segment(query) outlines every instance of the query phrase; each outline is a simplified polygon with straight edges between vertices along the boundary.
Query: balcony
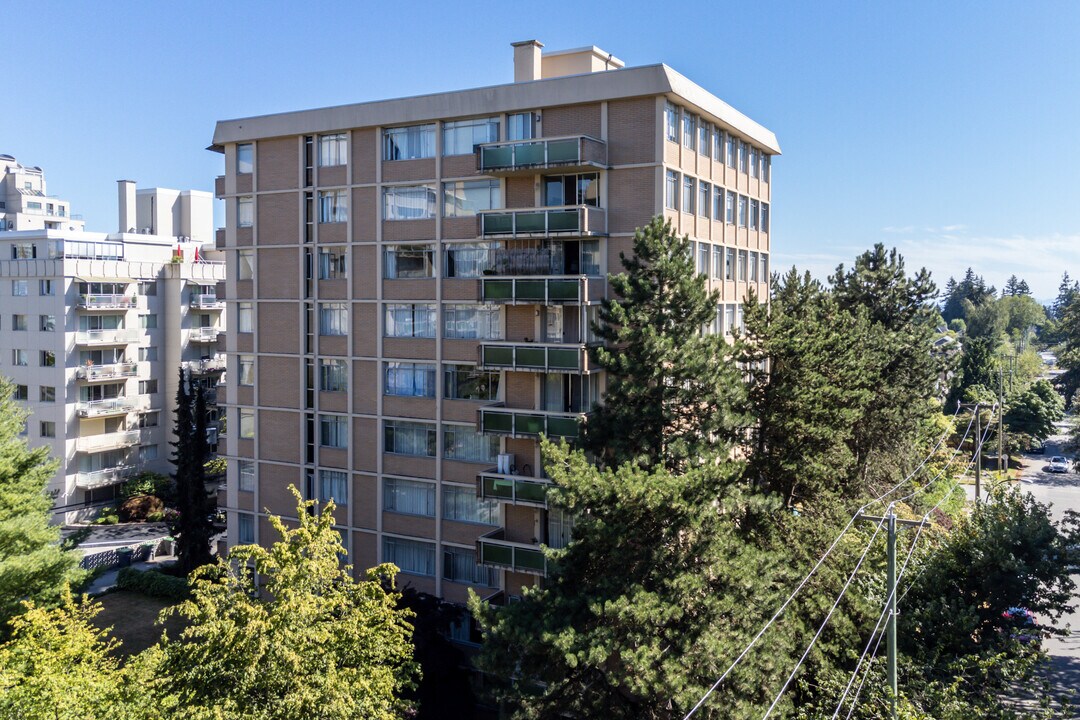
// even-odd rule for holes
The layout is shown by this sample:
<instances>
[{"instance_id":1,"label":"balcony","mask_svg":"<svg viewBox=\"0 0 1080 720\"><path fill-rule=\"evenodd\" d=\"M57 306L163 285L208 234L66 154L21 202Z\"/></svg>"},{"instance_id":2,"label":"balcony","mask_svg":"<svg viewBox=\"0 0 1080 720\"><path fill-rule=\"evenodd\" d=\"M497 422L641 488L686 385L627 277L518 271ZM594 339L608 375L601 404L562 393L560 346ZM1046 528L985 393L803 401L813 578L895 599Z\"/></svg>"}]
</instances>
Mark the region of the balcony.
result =
<instances>
[{"instance_id":1,"label":"balcony","mask_svg":"<svg viewBox=\"0 0 1080 720\"><path fill-rule=\"evenodd\" d=\"M81 331L76 333L75 345L90 346L115 345L128 344L139 340L141 332L135 329L119 329Z\"/></svg>"},{"instance_id":2,"label":"balcony","mask_svg":"<svg viewBox=\"0 0 1080 720\"><path fill-rule=\"evenodd\" d=\"M122 378L135 377L138 372L138 365L134 363L117 363L94 366L88 365L77 368L76 373L77 379L89 382L114 380Z\"/></svg>"},{"instance_id":3,"label":"balcony","mask_svg":"<svg viewBox=\"0 0 1080 720\"><path fill-rule=\"evenodd\" d=\"M607 168L607 147L605 142L586 135L573 136L525 140L483 144L478 147L477 166L479 172L497 176L530 175L545 169L557 169L564 172L572 172Z\"/></svg>"},{"instance_id":4,"label":"balcony","mask_svg":"<svg viewBox=\"0 0 1080 720\"><path fill-rule=\"evenodd\" d=\"M76 488L87 490L113 485L120 483L139 470L138 466L120 466L89 472L79 472L76 477Z\"/></svg>"},{"instance_id":5,"label":"balcony","mask_svg":"<svg viewBox=\"0 0 1080 720\"><path fill-rule=\"evenodd\" d=\"M123 415L136 410L139 406L138 398L132 397L119 397L79 403L76 410L77 416L84 419Z\"/></svg>"},{"instance_id":6,"label":"balcony","mask_svg":"<svg viewBox=\"0 0 1080 720\"><path fill-rule=\"evenodd\" d=\"M580 304L586 302L599 300L603 297L605 279L601 278L589 278L582 276L557 276L553 277L531 276L505 278L485 277L480 278L479 299L484 302L515 304Z\"/></svg>"},{"instance_id":7,"label":"balcony","mask_svg":"<svg viewBox=\"0 0 1080 720\"><path fill-rule=\"evenodd\" d=\"M214 327L199 327L191 330L189 336L189 341L196 343L216 343L221 330Z\"/></svg>"},{"instance_id":8,"label":"balcony","mask_svg":"<svg viewBox=\"0 0 1080 720\"><path fill-rule=\"evenodd\" d=\"M540 575L546 575L546 558L539 545L502 540L505 529L498 529L477 539L476 548L478 563L507 569L518 572Z\"/></svg>"},{"instance_id":9,"label":"balcony","mask_svg":"<svg viewBox=\"0 0 1080 720\"><path fill-rule=\"evenodd\" d=\"M192 309L207 310L220 310L225 308L225 301L219 298L214 294L204 294L192 293L190 297L190 306Z\"/></svg>"},{"instance_id":10,"label":"balcony","mask_svg":"<svg viewBox=\"0 0 1080 720\"><path fill-rule=\"evenodd\" d=\"M511 210L495 210L478 212L480 236L484 238L523 238L576 237L606 235L606 211L601 208L582 205Z\"/></svg>"},{"instance_id":11,"label":"balcony","mask_svg":"<svg viewBox=\"0 0 1080 720\"><path fill-rule=\"evenodd\" d=\"M80 437L76 439L76 448L77 452L93 453L106 451L134 446L139 443L141 433L137 430L133 430Z\"/></svg>"},{"instance_id":12,"label":"balcony","mask_svg":"<svg viewBox=\"0 0 1080 720\"><path fill-rule=\"evenodd\" d=\"M478 409L478 431L482 433L518 437L537 437L543 434L550 438L564 438L572 442L579 438L581 426L585 419L585 413L543 411L539 410L513 409L497 406L490 406Z\"/></svg>"},{"instance_id":13,"label":"balcony","mask_svg":"<svg viewBox=\"0 0 1080 720\"><path fill-rule=\"evenodd\" d=\"M477 477L477 484L478 496L483 499L493 499L517 505L526 505L547 508L547 493L551 485L550 481L542 479L523 476L502 474L492 471L480 473Z\"/></svg>"},{"instance_id":14,"label":"balcony","mask_svg":"<svg viewBox=\"0 0 1080 720\"><path fill-rule=\"evenodd\" d=\"M478 354L478 367L484 369L503 369L521 371L589 373L588 355L586 346L582 344L577 345L550 343L480 343Z\"/></svg>"},{"instance_id":15,"label":"balcony","mask_svg":"<svg viewBox=\"0 0 1080 720\"><path fill-rule=\"evenodd\" d=\"M81 309L90 310L125 310L137 308L138 297L134 296L105 294L107 295L80 295L77 301L77 307Z\"/></svg>"},{"instance_id":16,"label":"balcony","mask_svg":"<svg viewBox=\"0 0 1080 720\"><path fill-rule=\"evenodd\" d=\"M225 356L220 354L215 356L184 362L184 368L194 375L205 375L226 370L226 360Z\"/></svg>"}]
</instances>

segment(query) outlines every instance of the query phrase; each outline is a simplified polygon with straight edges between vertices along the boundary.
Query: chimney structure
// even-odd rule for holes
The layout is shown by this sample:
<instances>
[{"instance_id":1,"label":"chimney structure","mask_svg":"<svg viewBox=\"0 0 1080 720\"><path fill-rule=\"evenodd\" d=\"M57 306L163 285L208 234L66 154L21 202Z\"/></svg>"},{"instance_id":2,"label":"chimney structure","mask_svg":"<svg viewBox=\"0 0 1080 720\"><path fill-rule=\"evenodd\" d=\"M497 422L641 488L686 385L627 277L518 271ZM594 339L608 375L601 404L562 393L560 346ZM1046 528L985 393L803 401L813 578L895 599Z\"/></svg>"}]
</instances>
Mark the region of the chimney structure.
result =
<instances>
[{"instance_id":1,"label":"chimney structure","mask_svg":"<svg viewBox=\"0 0 1080 720\"><path fill-rule=\"evenodd\" d=\"M537 40L529 40L512 43L514 50L514 82L526 82L542 79L542 56L541 49L545 46Z\"/></svg>"},{"instance_id":2,"label":"chimney structure","mask_svg":"<svg viewBox=\"0 0 1080 720\"><path fill-rule=\"evenodd\" d=\"M129 180L118 180L118 217L119 233L137 232L136 208L136 182Z\"/></svg>"}]
</instances>

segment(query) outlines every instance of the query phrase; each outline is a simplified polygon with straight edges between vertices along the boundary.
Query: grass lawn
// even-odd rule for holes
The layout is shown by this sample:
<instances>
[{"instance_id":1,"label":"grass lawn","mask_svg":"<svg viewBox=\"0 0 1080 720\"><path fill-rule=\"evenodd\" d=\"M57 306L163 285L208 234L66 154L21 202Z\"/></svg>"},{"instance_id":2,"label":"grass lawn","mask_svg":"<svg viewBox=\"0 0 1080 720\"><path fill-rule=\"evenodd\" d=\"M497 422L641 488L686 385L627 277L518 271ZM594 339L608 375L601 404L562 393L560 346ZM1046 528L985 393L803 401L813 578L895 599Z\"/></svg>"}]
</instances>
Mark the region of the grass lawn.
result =
<instances>
[{"instance_id":1,"label":"grass lawn","mask_svg":"<svg viewBox=\"0 0 1080 720\"><path fill-rule=\"evenodd\" d=\"M93 621L97 626L103 628L113 627L110 636L123 642L117 653L123 658L137 653L156 643L164 630L168 630L170 637L176 638L185 625L183 619L176 616L171 616L164 626L157 624L158 613L164 608L172 604L172 601L149 597L138 593L122 590L109 593L98 598L104 609Z\"/></svg>"}]
</instances>

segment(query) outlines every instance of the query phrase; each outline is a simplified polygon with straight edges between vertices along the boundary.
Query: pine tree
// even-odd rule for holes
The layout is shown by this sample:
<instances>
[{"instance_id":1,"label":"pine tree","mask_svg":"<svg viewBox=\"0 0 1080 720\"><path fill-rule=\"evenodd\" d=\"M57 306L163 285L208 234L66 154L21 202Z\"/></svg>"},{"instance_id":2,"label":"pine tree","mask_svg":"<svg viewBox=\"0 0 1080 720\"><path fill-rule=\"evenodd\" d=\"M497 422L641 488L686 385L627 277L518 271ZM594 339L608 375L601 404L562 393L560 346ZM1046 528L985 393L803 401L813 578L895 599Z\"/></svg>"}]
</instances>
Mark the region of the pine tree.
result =
<instances>
[{"instance_id":1,"label":"pine tree","mask_svg":"<svg viewBox=\"0 0 1080 720\"><path fill-rule=\"evenodd\" d=\"M172 476L176 484L177 512L170 522L170 529L177 541L178 565L185 575L198 567L211 562L210 542L213 532L211 515L213 504L207 493L205 464L209 458L209 448L206 436L206 404L202 388L197 388L193 398L185 371L181 368L174 413L176 417L174 451L171 461L176 469Z\"/></svg>"},{"instance_id":2,"label":"pine tree","mask_svg":"<svg viewBox=\"0 0 1080 720\"><path fill-rule=\"evenodd\" d=\"M688 237L679 238L661 217L655 217L645 228L635 231L633 256L620 255L624 272L608 277L614 298L603 301L597 331L607 346L593 349L593 360L607 372L607 388L602 405L593 414L586 425L585 444L601 462L614 466L634 459L649 467L660 466L675 470L730 440L741 421L731 415L742 386L728 346L720 336L703 334L702 329L715 323L720 294L706 292L704 278L696 272Z\"/></svg>"},{"instance_id":3,"label":"pine tree","mask_svg":"<svg viewBox=\"0 0 1080 720\"><path fill-rule=\"evenodd\" d=\"M52 502L45 489L58 466L50 457L46 446L29 450L25 438L20 436L28 414L13 402L14 384L0 376L0 637L5 633L5 622L19 610L19 603L24 599L46 604L57 602L67 584L79 581L83 574L78 568L78 560L74 555L61 550L59 540L59 526L50 525Z\"/></svg>"},{"instance_id":4,"label":"pine tree","mask_svg":"<svg viewBox=\"0 0 1080 720\"><path fill-rule=\"evenodd\" d=\"M1002 291L1002 298L1007 297L1019 295L1019 287L1020 281L1014 273L1008 279Z\"/></svg>"},{"instance_id":5,"label":"pine tree","mask_svg":"<svg viewBox=\"0 0 1080 720\"><path fill-rule=\"evenodd\" d=\"M1072 281L1067 271L1063 273L1062 279L1059 285L1058 294L1051 308L1051 314L1054 319L1059 321L1063 319L1066 310L1072 302L1080 293L1080 282Z\"/></svg>"}]
</instances>

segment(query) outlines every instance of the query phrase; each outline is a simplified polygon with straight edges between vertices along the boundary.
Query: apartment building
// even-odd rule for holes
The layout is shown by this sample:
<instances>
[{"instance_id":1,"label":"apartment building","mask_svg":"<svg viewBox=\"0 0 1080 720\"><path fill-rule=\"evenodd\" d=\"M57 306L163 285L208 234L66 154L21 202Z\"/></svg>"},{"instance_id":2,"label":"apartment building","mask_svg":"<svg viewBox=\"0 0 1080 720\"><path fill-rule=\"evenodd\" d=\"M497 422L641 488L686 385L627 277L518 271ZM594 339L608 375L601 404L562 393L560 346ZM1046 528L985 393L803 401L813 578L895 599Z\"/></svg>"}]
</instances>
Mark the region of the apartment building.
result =
<instances>
[{"instance_id":1,"label":"apartment building","mask_svg":"<svg viewBox=\"0 0 1080 720\"><path fill-rule=\"evenodd\" d=\"M226 201L228 327L229 543L271 542L266 514L295 515L289 484L313 499L337 503L335 519L356 568L392 561L402 569L401 582L460 603L470 587L493 599L513 597L547 570L540 546L566 543L571 523L548 504L538 436L575 439L604 391L605 380L588 359L590 324L607 292L606 273L620 271L619 253L631 253L633 230L661 213L693 240L699 270L722 297L712 332L726 333L741 320L741 303L750 289L767 298L770 243L771 160L780 150L772 133L665 65L625 68L620 60L594 47L545 53L538 41L514 44L514 83L499 86L218 122L212 148L224 154L226 174L217 181L216 195Z\"/></svg>"},{"instance_id":2,"label":"apartment building","mask_svg":"<svg viewBox=\"0 0 1080 720\"><path fill-rule=\"evenodd\" d=\"M80 231L84 229L84 222L81 215L71 215L70 202L47 194L44 171L39 167L25 167L10 155L0 153L0 231L9 230L19 231L28 230L57 230Z\"/></svg>"},{"instance_id":3,"label":"apartment building","mask_svg":"<svg viewBox=\"0 0 1080 720\"><path fill-rule=\"evenodd\" d=\"M226 365L217 345L224 331L224 301L217 296L217 285L225 279L225 263L214 247L211 192L136 189L132 181L119 181L119 228L117 233L89 232L67 228L0 231L0 373L14 381L16 397L31 411L25 431L32 446L46 445L61 465L49 486L58 523L91 517L101 505L115 500L118 484L141 469L168 472L174 401L181 363L187 368L191 381L210 391L210 441L217 444L216 390ZM165 232L152 235L155 226Z\"/></svg>"}]
</instances>

